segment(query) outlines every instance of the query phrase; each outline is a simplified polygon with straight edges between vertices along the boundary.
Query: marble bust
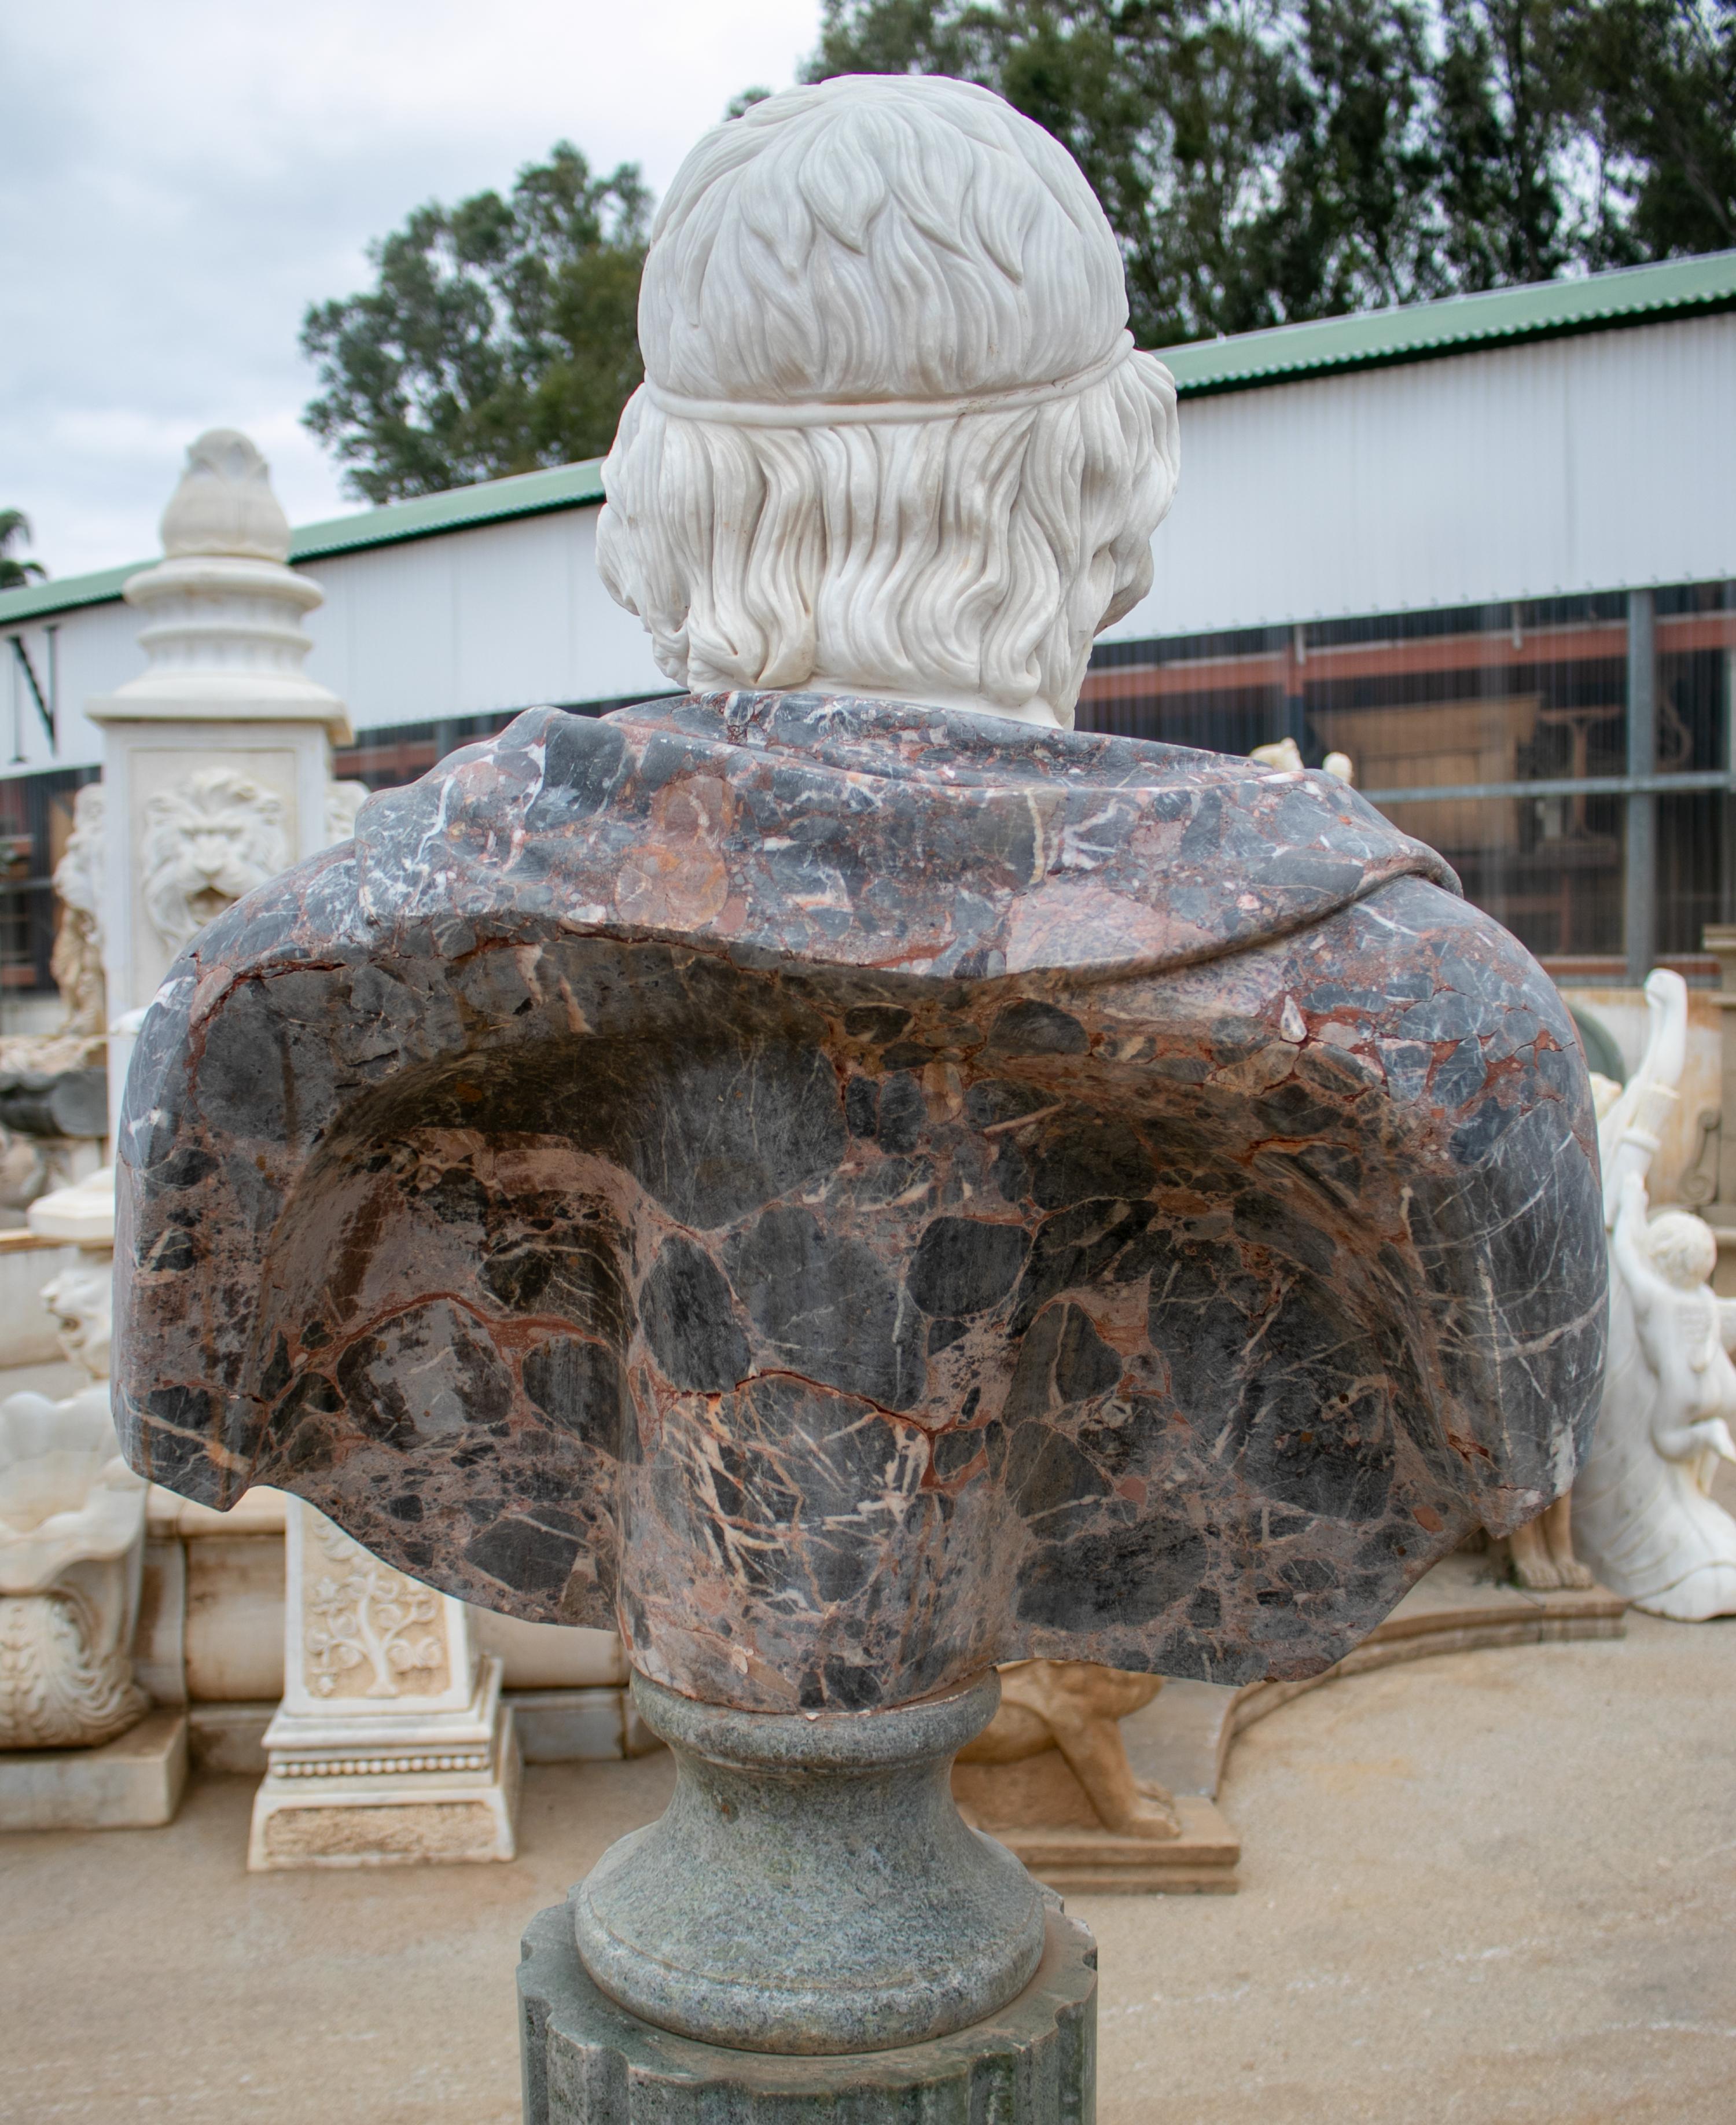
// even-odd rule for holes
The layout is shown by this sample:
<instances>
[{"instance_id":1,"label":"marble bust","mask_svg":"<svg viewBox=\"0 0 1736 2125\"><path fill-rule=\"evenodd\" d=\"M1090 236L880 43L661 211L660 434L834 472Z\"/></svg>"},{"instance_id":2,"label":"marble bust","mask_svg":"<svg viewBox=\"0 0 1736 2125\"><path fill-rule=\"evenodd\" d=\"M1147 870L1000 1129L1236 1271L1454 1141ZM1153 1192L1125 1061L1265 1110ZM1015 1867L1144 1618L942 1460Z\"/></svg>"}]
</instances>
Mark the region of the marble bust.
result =
<instances>
[{"instance_id":1,"label":"marble bust","mask_svg":"<svg viewBox=\"0 0 1736 2125\"><path fill-rule=\"evenodd\" d=\"M595 719L543 709L362 808L355 841L303 862L201 931L143 1029L122 1133L119 1414L139 1466L214 1504L264 1481L299 1491L389 1561L465 1598L536 1618L622 1624L634 1658L670 1687L759 1708L900 1702L1009 1658L1044 1655L1239 1680L1333 1661L1470 1527L1525 1520L1567 1483L1596 1400L1604 1297L1593 1116L1577 1044L1554 988L1511 937L1462 901L1445 865L1329 777L1065 730L1094 630L1140 594L1175 470L1175 412L1161 365L1129 348L1113 239L1065 152L984 91L875 79L779 97L700 144L660 213L643 296L647 374L609 459L600 560L691 695Z\"/></svg>"},{"instance_id":2,"label":"marble bust","mask_svg":"<svg viewBox=\"0 0 1736 2125\"><path fill-rule=\"evenodd\" d=\"M139 1037L120 1134L116 1415L137 1468L219 1506L259 1482L297 1491L394 1567L463 1598L531 1618L618 1626L662 1730L692 1739L715 1713L747 1762L770 1729L858 1735L951 1704L948 1753L992 1713L991 1664L1042 1657L1228 1680L1310 1674L1338 1657L1471 1528L1522 1523L1568 1485L1597 1405L1605 1297L1594 1119L1575 1035L1555 989L1516 941L1462 900L1450 870L1334 778L1070 728L1093 635L1142 595L1178 467L1174 394L1161 364L1131 346L1120 256L1089 186L1060 145L986 92L943 81L843 80L769 99L695 148L658 214L641 300L646 372L607 464L599 564L686 695L595 719L543 709L362 808L354 834L211 921L178 960ZM1044 1924L1022 1873L983 1887L983 1970L943 1925L932 1982L859 1986L717 1977L749 1880L711 1851L677 1876L722 1901L670 1997L668 1937L593 1887L578 1934L596 1981L650 2019L747 2048L846 2052L931 2038L1008 1999L1030 1976ZM919 1972L929 1939L915 1905L877 1918ZM761 1961L795 1971L812 1928ZM851 1963L834 1934L813 1967Z\"/></svg>"}]
</instances>

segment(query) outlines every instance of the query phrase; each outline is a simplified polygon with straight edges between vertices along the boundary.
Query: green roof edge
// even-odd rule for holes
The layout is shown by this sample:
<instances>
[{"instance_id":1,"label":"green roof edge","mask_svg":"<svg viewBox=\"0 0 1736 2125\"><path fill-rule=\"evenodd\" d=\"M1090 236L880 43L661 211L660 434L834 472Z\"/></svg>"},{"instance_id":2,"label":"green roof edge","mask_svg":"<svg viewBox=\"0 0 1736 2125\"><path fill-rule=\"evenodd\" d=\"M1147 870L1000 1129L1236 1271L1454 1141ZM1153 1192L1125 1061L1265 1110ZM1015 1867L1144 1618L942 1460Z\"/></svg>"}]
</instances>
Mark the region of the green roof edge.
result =
<instances>
[{"instance_id":1,"label":"green roof edge","mask_svg":"<svg viewBox=\"0 0 1736 2125\"><path fill-rule=\"evenodd\" d=\"M1424 360L1489 347L1637 326L1667 320L1687 310L1709 314L1736 307L1736 249L1594 275L1291 325L1158 350L1176 378L1179 396L1189 397L1260 388L1317 375Z\"/></svg>"},{"instance_id":2,"label":"green roof edge","mask_svg":"<svg viewBox=\"0 0 1736 2125\"><path fill-rule=\"evenodd\" d=\"M291 533L289 558L294 564L375 547L454 534L492 523L590 505L604 500L600 458L513 476L325 520L301 527ZM56 613L119 600L125 581L154 563L146 560L85 576L48 581L0 594L0 629Z\"/></svg>"},{"instance_id":3,"label":"green roof edge","mask_svg":"<svg viewBox=\"0 0 1736 2125\"><path fill-rule=\"evenodd\" d=\"M1660 322L1689 310L1707 314L1736 308L1736 249L1593 275L1297 324L1160 350L1184 398L1257 389L1315 376L1429 360L1464 351ZM494 522L585 506L603 500L600 458L480 483L317 522L292 533L290 560L297 563L461 531ZM143 560L128 566L0 593L0 628L119 598L125 580L152 563Z\"/></svg>"},{"instance_id":4,"label":"green roof edge","mask_svg":"<svg viewBox=\"0 0 1736 2125\"><path fill-rule=\"evenodd\" d=\"M294 563L374 546L446 535L492 522L592 504L604 500L600 458L478 483L315 523L292 532L289 558Z\"/></svg>"}]
</instances>

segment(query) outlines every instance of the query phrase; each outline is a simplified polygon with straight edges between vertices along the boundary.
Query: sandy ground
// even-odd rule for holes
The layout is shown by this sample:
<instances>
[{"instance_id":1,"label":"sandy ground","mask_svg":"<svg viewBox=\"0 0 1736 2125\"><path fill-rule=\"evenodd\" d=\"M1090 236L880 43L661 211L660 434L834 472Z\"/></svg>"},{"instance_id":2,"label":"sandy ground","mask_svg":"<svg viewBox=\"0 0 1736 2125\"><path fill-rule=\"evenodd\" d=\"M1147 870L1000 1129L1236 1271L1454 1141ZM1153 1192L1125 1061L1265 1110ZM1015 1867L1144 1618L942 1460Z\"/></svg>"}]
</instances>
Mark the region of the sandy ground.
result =
<instances>
[{"instance_id":1,"label":"sandy ground","mask_svg":"<svg viewBox=\"0 0 1736 2125\"><path fill-rule=\"evenodd\" d=\"M1731 1768L1736 1623L1672 1627L1635 1617L1626 1640L1452 1656L1343 1681L1284 1708L1238 1743L1221 1802L1245 1841L1239 1896L1074 1900L1101 1943L1102 2125L1725 2125L1736 2118L1736 1787ZM524 1920L562 1896L609 1840L661 1808L673 1771L661 1755L632 1764L539 1767L528 1773L520 1859L510 1866L249 1877L243 1868L250 1781L200 1779L168 1830L0 1838L0 2117L27 2124L162 2119L216 2125L513 2125L519 2114L511 1972Z\"/></svg>"}]
</instances>

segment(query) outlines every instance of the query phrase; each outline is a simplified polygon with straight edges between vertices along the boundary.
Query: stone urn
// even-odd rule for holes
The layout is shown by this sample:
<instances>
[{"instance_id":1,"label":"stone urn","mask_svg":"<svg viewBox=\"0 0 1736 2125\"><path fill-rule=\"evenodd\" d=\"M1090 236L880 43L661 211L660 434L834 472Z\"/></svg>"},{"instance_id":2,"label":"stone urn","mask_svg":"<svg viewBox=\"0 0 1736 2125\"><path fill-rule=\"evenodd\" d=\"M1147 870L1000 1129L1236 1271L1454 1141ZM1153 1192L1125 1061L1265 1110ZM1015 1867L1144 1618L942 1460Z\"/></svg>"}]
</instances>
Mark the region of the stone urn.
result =
<instances>
[{"instance_id":1,"label":"stone urn","mask_svg":"<svg viewBox=\"0 0 1736 2125\"><path fill-rule=\"evenodd\" d=\"M58 1404L35 1393L17 1393L0 1404L0 1749L78 1748L106 1743L136 1723L148 1705L132 1675L130 1652L138 1608L145 1524L146 1485L129 1468L116 1444L106 1386L91 1388Z\"/></svg>"},{"instance_id":2,"label":"stone urn","mask_svg":"<svg viewBox=\"0 0 1736 2125\"><path fill-rule=\"evenodd\" d=\"M1002 1848L964 1828L947 1790L950 1759L994 1716L996 1664L1036 1657L1234 1682L1312 1675L1339 1658L1472 1529L1527 1520L1569 1483L1596 1405L1605 1299L1594 1121L1578 1041L1555 988L1516 941L1463 901L1450 869L1333 777L1071 729L1093 634L1142 596L1177 466L1174 386L1131 343L1115 239L1066 151L983 90L886 78L774 97L697 147L661 211L640 308L647 372L609 458L599 563L684 692L598 719L542 709L362 808L354 836L214 920L177 962L140 1033L118 1146L117 1411L135 1467L219 1507L261 1482L299 1492L396 1569L482 1606L622 1632L642 1712L677 1753L675 1798L526 1937L526 2114L536 2120L931 2115L1088 2118L1094 1952Z\"/></svg>"}]
</instances>

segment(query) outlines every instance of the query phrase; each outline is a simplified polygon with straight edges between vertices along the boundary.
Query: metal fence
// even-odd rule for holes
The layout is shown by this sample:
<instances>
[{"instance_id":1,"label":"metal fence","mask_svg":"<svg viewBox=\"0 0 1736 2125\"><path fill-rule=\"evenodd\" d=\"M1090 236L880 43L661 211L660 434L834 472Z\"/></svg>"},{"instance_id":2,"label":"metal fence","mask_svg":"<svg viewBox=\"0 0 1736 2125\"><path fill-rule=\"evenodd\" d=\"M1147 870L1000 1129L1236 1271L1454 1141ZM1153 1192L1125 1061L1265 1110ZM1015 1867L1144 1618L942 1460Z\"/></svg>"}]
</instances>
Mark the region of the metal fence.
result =
<instances>
[{"instance_id":1,"label":"metal fence","mask_svg":"<svg viewBox=\"0 0 1736 2125\"><path fill-rule=\"evenodd\" d=\"M1736 920L1736 757L1732 756L1732 676L1736 668L1736 583L1724 582L1100 646L1080 704L1080 727L1239 753L1291 736L1310 766L1334 750L1350 755L1359 789L1398 826L1440 850L1457 869L1469 897L1512 930L1560 978L1638 981L1657 959L1710 978L1701 942L1706 925Z\"/></svg>"}]
</instances>

